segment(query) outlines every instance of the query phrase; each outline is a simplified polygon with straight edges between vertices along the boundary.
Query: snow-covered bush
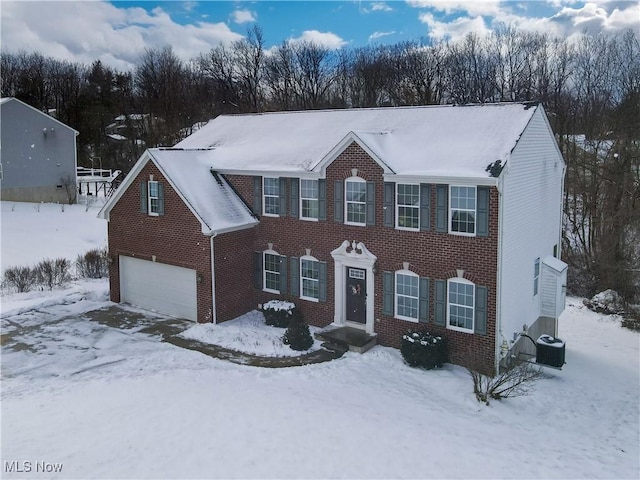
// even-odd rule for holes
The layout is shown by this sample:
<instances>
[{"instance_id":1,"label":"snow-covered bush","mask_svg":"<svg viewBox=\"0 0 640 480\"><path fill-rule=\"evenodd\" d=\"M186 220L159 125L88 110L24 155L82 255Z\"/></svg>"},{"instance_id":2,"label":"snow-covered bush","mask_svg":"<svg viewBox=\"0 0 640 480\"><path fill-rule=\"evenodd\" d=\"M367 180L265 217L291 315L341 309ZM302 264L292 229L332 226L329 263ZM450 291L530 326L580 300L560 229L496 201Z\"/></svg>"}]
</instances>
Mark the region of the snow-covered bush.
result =
<instances>
[{"instance_id":1,"label":"snow-covered bush","mask_svg":"<svg viewBox=\"0 0 640 480\"><path fill-rule=\"evenodd\" d=\"M35 269L38 284L51 290L52 290L54 286L58 286L69 280L70 262L64 258L60 258L56 259L45 259L38 263Z\"/></svg>"},{"instance_id":2,"label":"snow-covered bush","mask_svg":"<svg viewBox=\"0 0 640 480\"><path fill-rule=\"evenodd\" d=\"M587 301L586 298L583 302L588 308L598 313L611 314L619 314L624 313L624 300L617 292L611 289L609 289L597 294Z\"/></svg>"},{"instance_id":3,"label":"snow-covered bush","mask_svg":"<svg viewBox=\"0 0 640 480\"><path fill-rule=\"evenodd\" d=\"M3 283L3 287L13 289L19 293L30 291L33 286L37 284L37 275L36 270L29 267L10 267L5 270Z\"/></svg>"},{"instance_id":4,"label":"snow-covered bush","mask_svg":"<svg viewBox=\"0 0 640 480\"><path fill-rule=\"evenodd\" d=\"M283 337L283 343L290 346L291 349L298 351L302 351L310 349L314 341L309 329L309 326L305 323L301 312L296 309L291 310L292 314L289 320L289 325Z\"/></svg>"},{"instance_id":5,"label":"snow-covered bush","mask_svg":"<svg viewBox=\"0 0 640 480\"><path fill-rule=\"evenodd\" d=\"M265 324L282 328L287 328L292 317L297 310L295 304L286 301L276 300L272 300L263 304L262 311L265 318Z\"/></svg>"},{"instance_id":6,"label":"snow-covered bush","mask_svg":"<svg viewBox=\"0 0 640 480\"><path fill-rule=\"evenodd\" d=\"M401 348L400 351L406 363L411 366L429 369L436 367L440 368L447 360L447 348L445 338L433 335L426 331L408 331L402 338Z\"/></svg>"},{"instance_id":7,"label":"snow-covered bush","mask_svg":"<svg viewBox=\"0 0 640 480\"><path fill-rule=\"evenodd\" d=\"M108 257L106 249L95 249L87 251L85 254L77 256L76 265L76 272L79 277L86 278L102 278L108 276Z\"/></svg>"}]
</instances>

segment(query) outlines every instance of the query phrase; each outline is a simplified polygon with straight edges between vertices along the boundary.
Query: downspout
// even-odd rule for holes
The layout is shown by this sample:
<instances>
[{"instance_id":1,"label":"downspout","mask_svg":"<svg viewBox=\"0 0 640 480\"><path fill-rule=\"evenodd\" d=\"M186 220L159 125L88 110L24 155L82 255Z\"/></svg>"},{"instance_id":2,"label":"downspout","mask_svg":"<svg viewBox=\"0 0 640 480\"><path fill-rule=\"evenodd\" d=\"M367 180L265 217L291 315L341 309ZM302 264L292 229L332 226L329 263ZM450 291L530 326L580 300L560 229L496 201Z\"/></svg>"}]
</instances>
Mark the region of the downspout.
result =
<instances>
[{"instance_id":1,"label":"downspout","mask_svg":"<svg viewBox=\"0 0 640 480\"><path fill-rule=\"evenodd\" d=\"M217 232L213 232L210 236L210 242L211 264L211 277L212 301L212 323L215 324L217 323L216 305L215 279L214 241L214 239L217 235Z\"/></svg>"},{"instance_id":2,"label":"downspout","mask_svg":"<svg viewBox=\"0 0 640 480\"><path fill-rule=\"evenodd\" d=\"M496 289L496 324L495 347L494 353L495 363L494 367L496 374L499 372L500 364L502 357L502 342L505 338L502 329L501 317L502 309L501 299L502 295L502 263L503 241L504 201L504 177L500 174L496 187L499 194L498 210L498 239ZM504 175L508 174L505 170Z\"/></svg>"}]
</instances>

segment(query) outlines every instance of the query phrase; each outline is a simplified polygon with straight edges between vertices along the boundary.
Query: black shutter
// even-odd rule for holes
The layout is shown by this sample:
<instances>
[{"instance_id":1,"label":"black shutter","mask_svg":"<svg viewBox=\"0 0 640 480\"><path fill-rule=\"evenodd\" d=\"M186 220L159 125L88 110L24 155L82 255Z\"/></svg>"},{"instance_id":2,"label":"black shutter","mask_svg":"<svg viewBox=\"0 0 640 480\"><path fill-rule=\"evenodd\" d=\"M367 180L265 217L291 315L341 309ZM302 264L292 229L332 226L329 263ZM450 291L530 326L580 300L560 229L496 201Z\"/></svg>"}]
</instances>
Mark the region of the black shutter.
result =
<instances>
[{"instance_id":1,"label":"black shutter","mask_svg":"<svg viewBox=\"0 0 640 480\"><path fill-rule=\"evenodd\" d=\"M287 201L286 190L287 178L279 178L279 209L278 214L281 216L286 216L287 211L286 207Z\"/></svg>"},{"instance_id":2,"label":"black shutter","mask_svg":"<svg viewBox=\"0 0 640 480\"><path fill-rule=\"evenodd\" d=\"M446 280L435 280L435 301L434 318L434 322L436 325L445 326L446 322Z\"/></svg>"},{"instance_id":3,"label":"black shutter","mask_svg":"<svg viewBox=\"0 0 640 480\"><path fill-rule=\"evenodd\" d=\"M375 182L366 182L366 224L371 226L375 225L375 211L376 213L375 204Z\"/></svg>"},{"instance_id":4,"label":"black shutter","mask_svg":"<svg viewBox=\"0 0 640 480\"><path fill-rule=\"evenodd\" d=\"M141 213L147 214L148 212L148 196L147 183L148 182L144 181L140 183L140 209Z\"/></svg>"},{"instance_id":5,"label":"black shutter","mask_svg":"<svg viewBox=\"0 0 640 480\"><path fill-rule=\"evenodd\" d=\"M488 236L489 202L489 187L477 187L477 231L477 236Z\"/></svg>"},{"instance_id":6,"label":"black shutter","mask_svg":"<svg viewBox=\"0 0 640 480\"><path fill-rule=\"evenodd\" d=\"M158 204L157 211L158 215L164 215L164 185L162 182L158 182L157 187L158 185Z\"/></svg>"},{"instance_id":7,"label":"black shutter","mask_svg":"<svg viewBox=\"0 0 640 480\"><path fill-rule=\"evenodd\" d=\"M327 208L326 199L326 179L318 179L318 215L319 220L326 220L326 206Z\"/></svg>"},{"instance_id":8,"label":"black shutter","mask_svg":"<svg viewBox=\"0 0 640 480\"><path fill-rule=\"evenodd\" d=\"M290 257L290 273L291 277L290 292L292 296L301 296L300 287L300 278L299 274L300 270L300 261L298 257Z\"/></svg>"},{"instance_id":9,"label":"black shutter","mask_svg":"<svg viewBox=\"0 0 640 480\"><path fill-rule=\"evenodd\" d=\"M429 315L429 288L430 284L429 279L430 278L422 277L419 280L419 322L424 323L428 323Z\"/></svg>"},{"instance_id":10,"label":"black shutter","mask_svg":"<svg viewBox=\"0 0 640 480\"><path fill-rule=\"evenodd\" d=\"M479 334L486 334L487 330L487 287L477 286L475 288L475 312L474 333Z\"/></svg>"},{"instance_id":11,"label":"black shutter","mask_svg":"<svg viewBox=\"0 0 640 480\"><path fill-rule=\"evenodd\" d=\"M258 251L254 253L254 287L257 289L263 289L263 253Z\"/></svg>"},{"instance_id":12,"label":"black shutter","mask_svg":"<svg viewBox=\"0 0 640 480\"><path fill-rule=\"evenodd\" d=\"M334 183L334 220L339 223L344 223L344 183L340 180L336 180Z\"/></svg>"},{"instance_id":13,"label":"black shutter","mask_svg":"<svg viewBox=\"0 0 640 480\"><path fill-rule=\"evenodd\" d=\"M297 178L290 178L290 216L297 218L299 217L299 188L300 180Z\"/></svg>"},{"instance_id":14,"label":"black shutter","mask_svg":"<svg viewBox=\"0 0 640 480\"><path fill-rule=\"evenodd\" d=\"M383 314L390 316L394 316L394 273L390 272L383 272Z\"/></svg>"},{"instance_id":15,"label":"black shutter","mask_svg":"<svg viewBox=\"0 0 640 480\"><path fill-rule=\"evenodd\" d=\"M279 261L279 291L282 295L287 293L287 256L280 256Z\"/></svg>"},{"instance_id":16,"label":"black shutter","mask_svg":"<svg viewBox=\"0 0 640 480\"><path fill-rule=\"evenodd\" d=\"M393 228L395 226L394 222L395 212L395 182L384 182L384 197L383 201L384 213L384 226Z\"/></svg>"},{"instance_id":17,"label":"black shutter","mask_svg":"<svg viewBox=\"0 0 640 480\"><path fill-rule=\"evenodd\" d=\"M253 206L254 214L258 216L262 216L262 178L258 176L254 177Z\"/></svg>"},{"instance_id":18,"label":"black shutter","mask_svg":"<svg viewBox=\"0 0 640 480\"><path fill-rule=\"evenodd\" d=\"M326 302L327 298L327 262L319 262L319 302Z\"/></svg>"},{"instance_id":19,"label":"black shutter","mask_svg":"<svg viewBox=\"0 0 640 480\"><path fill-rule=\"evenodd\" d=\"M426 231L430 230L431 206L430 199L431 201L431 189L429 184L420 184L420 231Z\"/></svg>"},{"instance_id":20,"label":"black shutter","mask_svg":"<svg viewBox=\"0 0 640 480\"><path fill-rule=\"evenodd\" d=\"M438 185L436 192L436 232L448 232L448 185Z\"/></svg>"}]
</instances>

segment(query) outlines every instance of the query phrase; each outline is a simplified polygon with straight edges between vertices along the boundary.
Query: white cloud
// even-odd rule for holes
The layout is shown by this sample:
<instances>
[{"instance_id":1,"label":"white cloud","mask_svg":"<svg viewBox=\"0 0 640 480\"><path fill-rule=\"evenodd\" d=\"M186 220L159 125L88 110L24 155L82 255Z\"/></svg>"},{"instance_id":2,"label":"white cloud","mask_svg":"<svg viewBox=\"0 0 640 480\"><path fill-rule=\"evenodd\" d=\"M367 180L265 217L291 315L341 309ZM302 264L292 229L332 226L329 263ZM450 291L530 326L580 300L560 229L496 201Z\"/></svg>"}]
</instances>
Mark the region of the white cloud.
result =
<instances>
[{"instance_id":1,"label":"white cloud","mask_svg":"<svg viewBox=\"0 0 640 480\"><path fill-rule=\"evenodd\" d=\"M371 6L371 11L381 11L388 12L393 11L393 8L388 5L384 2L374 2Z\"/></svg>"},{"instance_id":2,"label":"white cloud","mask_svg":"<svg viewBox=\"0 0 640 480\"><path fill-rule=\"evenodd\" d=\"M428 27L428 36L433 39L438 40L456 40L464 37L469 33L473 32L483 36L489 31L482 17L478 16L474 18L466 17L459 17L450 22L445 22L437 21L431 13L424 13L419 16L421 22L425 23Z\"/></svg>"},{"instance_id":3,"label":"white cloud","mask_svg":"<svg viewBox=\"0 0 640 480\"><path fill-rule=\"evenodd\" d=\"M231 15L232 19L235 23L240 24L254 22L257 20L257 14L249 10L235 10Z\"/></svg>"},{"instance_id":4,"label":"white cloud","mask_svg":"<svg viewBox=\"0 0 640 480\"><path fill-rule=\"evenodd\" d=\"M368 37L368 41L371 42L377 39L387 36L392 35L396 33L395 31L383 32L379 32L377 31L372 34Z\"/></svg>"},{"instance_id":5,"label":"white cloud","mask_svg":"<svg viewBox=\"0 0 640 480\"><path fill-rule=\"evenodd\" d=\"M459 12L466 12L470 17L485 16L493 16L499 13L501 9L499 0L408 0L407 2L410 6L418 8L428 8L448 14Z\"/></svg>"},{"instance_id":6,"label":"white cloud","mask_svg":"<svg viewBox=\"0 0 640 480\"><path fill-rule=\"evenodd\" d=\"M2 50L15 52L21 50L38 52L44 55L71 61L89 64L96 59L121 70L132 70L144 49L170 45L180 58L187 60L209 50L216 45L240 39L241 35L233 32L223 23L200 23L185 25L176 24L162 8L156 8L150 13L141 8L121 8L106 2L34 2L2 1Z\"/></svg>"},{"instance_id":7,"label":"white cloud","mask_svg":"<svg viewBox=\"0 0 640 480\"><path fill-rule=\"evenodd\" d=\"M338 49L347 44L347 42L337 35L330 32L321 32L317 30L306 30L300 37L288 39L291 43L302 42L309 42L324 46L331 49Z\"/></svg>"}]
</instances>

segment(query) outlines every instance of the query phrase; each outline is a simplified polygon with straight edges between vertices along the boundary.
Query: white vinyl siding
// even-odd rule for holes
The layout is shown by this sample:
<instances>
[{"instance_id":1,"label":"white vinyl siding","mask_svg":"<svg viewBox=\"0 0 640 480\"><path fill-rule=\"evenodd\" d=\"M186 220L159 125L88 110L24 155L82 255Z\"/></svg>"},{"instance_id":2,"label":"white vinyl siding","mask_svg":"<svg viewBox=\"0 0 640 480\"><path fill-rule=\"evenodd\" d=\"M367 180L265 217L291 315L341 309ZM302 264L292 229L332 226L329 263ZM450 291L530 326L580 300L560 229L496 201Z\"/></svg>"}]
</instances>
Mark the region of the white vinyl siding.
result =
<instances>
[{"instance_id":1,"label":"white vinyl siding","mask_svg":"<svg viewBox=\"0 0 640 480\"><path fill-rule=\"evenodd\" d=\"M419 220L420 218L420 185L415 184L397 184L396 207L396 227L400 229L415 230L419 230L420 226Z\"/></svg>"},{"instance_id":2,"label":"white vinyl siding","mask_svg":"<svg viewBox=\"0 0 640 480\"><path fill-rule=\"evenodd\" d=\"M395 275L395 316L400 319L414 321L418 321L419 301L419 277L412 272L406 271L397 271Z\"/></svg>"},{"instance_id":3,"label":"white vinyl siding","mask_svg":"<svg viewBox=\"0 0 640 480\"><path fill-rule=\"evenodd\" d=\"M473 283L456 279L452 279L448 281L447 292L447 307L448 313L447 318L448 324L448 328L455 330L472 333L474 329L475 290L475 286Z\"/></svg>"},{"instance_id":4,"label":"white vinyl siding","mask_svg":"<svg viewBox=\"0 0 640 480\"><path fill-rule=\"evenodd\" d=\"M476 234L476 187L458 186L450 186L450 233L471 236Z\"/></svg>"},{"instance_id":5,"label":"white vinyl siding","mask_svg":"<svg viewBox=\"0 0 640 480\"><path fill-rule=\"evenodd\" d=\"M280 183L279 178L268 177L264 177L263 182L263 214L266 215L278 216L280 213Z\"/></svg>"},{"instance_id":6,"label":"white vinyl siding","mask_svg":"<svg viewBox=\"0 0 640 480\"><path fill-rule=\"evenodd\" d=\"M307 220L317 220L319 215L318 188L318 180L314 180L300 179L300 218Z\"/></svg>"}]
</instances>

